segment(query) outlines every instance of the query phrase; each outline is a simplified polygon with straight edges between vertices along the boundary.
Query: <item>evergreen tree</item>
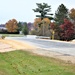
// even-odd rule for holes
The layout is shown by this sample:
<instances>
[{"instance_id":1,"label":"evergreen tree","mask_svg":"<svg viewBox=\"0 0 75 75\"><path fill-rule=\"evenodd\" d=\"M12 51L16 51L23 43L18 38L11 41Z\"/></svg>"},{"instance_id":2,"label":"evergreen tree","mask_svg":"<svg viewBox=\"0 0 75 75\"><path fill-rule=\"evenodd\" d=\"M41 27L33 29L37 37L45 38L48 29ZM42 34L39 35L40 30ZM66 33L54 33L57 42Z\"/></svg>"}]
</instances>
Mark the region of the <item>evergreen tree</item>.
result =
<instances>
[{"instance_id":1,"label":"evergreen tree","mask_svg":"<svg viewBox=\"0 0 75 75\"><path fill-rule=\"evenodd\" d=\"M42 3L36 3L37 7L36 9L33 9L34 12L37 12L40 13L40 15L36 15L36 17L38 17L41 18L41 22L37 24L39 25L41 31L39 32L40 33L40 35L43 35L44 36L46 31L45 29L47 29L45 27L48 27L46 26L46 21L44 21L49 19L49 22L50 22L50 20L52 20L53 18L52 16L53 14L51 14L49 13L51 11L51 6L48 5L47 3L43 3L43 4ZM47 25L49 25L48 23ZM41 32L42 31L42 33ZM46 19L45 19L46 18ZM45 20L44 19L45 19ZM47 30L48 30L48 29Z\"/></svg>"},{"instance_id":2,"label":"evergreen tree","mask_svg":"<svg viewBox=\"0 0 75 75\"><path fill-rule=\"evenodd\" d=\"M36 4L38 8L32 10L35 12L38 12L42 15L36 15L36 17L40 17L42 21L44 17L45 18L49 18L50 20L54 19L49 15L54 15L47 12L50 12L51 8L51 6L50 6L46 3L41 4L43 3L36 3Z\"/></svg>"},{"instance_id":3,"label":"evergreen tree","mask_svg":"<svg viewBox=\"0 0 75 75\"><path fill-rule=\"evenodd\" d=\"M58 25L60 25L64 23L64 20L65 18L68 19L68 8L67 10L66 6L63 5L65 4L61 4L61 6L60 4L56 12L55 11L55 16L54 20L55 18L55 23Z\"/></svg>"},{"instance_id":4,"label":"evergreen tree","mask_svg":"<svg viewBox=\"0 0 75 75\"><path fill-rule=\"evenodd\" d=\"M27 23L25 23L22 29L22 33L25 35L27 35L29 31L28 30Z\"/></svg>"},{"instance_id":5,"label":"evergreen tree","mask_svg":"<svg viewBox=\"0 0 75 75\"><path fill-rule=\"evenodd\" d=\"M20 22L18 22L17 26L18 24L18 31L21 31L23 27L22 23Z\"/></svg>"}]
</instances>

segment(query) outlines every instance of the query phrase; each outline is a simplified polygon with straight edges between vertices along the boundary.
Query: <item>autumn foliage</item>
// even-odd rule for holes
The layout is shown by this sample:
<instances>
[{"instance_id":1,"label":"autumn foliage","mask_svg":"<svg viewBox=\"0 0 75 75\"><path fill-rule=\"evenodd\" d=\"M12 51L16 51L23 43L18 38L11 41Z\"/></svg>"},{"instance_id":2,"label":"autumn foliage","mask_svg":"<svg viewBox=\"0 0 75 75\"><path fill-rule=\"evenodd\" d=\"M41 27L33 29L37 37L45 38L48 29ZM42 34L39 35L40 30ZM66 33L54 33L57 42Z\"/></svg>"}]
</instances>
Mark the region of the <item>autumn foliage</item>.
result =
<instances>
[{"instance_id":1,"label":"autumn foliage","mask_svg":"<svg viewBox=\"0 0 75 75\"><path fill-rule=\"evenodd\" d=\"M42 19L48 24L50 24L50 20L47 18Z\"/></svg>"},{"instance_id":2,"label":"autumn foliage","mask_svg":"<svg viewBox=\"0 0 75 75\"><path fill-rule=\"evenodd\" d=\"M41 18L36 18L34 21L34 27L36 27L36 29L41 22Z\"/></svg>"},{"instance_id":3,"label":"autumn foliage","mask_svg":"<svg viewBox=\"0 0 75 75\"><path fill-rule=\"evenodd\" d=\"M18 26L17 25L17 21L15 19L11 19L13 20L9 20L6 24L6 27L8 32L17 32Z\"/></svg>"},{"instance_id":4,"label":"autumn foliage","mask_svg":"<svg viewBox=\"0 0 75 75\"><path fill-rule=\"evenodd\" d=\"M53 21L50 25L50 27L53 31L54 30L56 25L55 24Z\"/></svg>"},{"instance_id":5,"label":"autumn foliage","mask_svg":"<svg viewBox=\"0 0 75 75\"><path fill-rule=\"evenodd\" d=\"M50 20L48 18L44 18L42 21L41 18L36 18L34 21L34 26L38 27L40 23L40 26L43 20L46 24L50 24Z\"/></svg>"},{"instance_id":6,"label":"autumn foliage","mask_svg":"<svg viewBox=\"0 0 75 75\"><path fill-rule=\"evenodd\" d=\"M64 24L60 25L61 30L60 35L61 40L68 41L73 40L74 34L75 34L74 31L74 26L69 20L65 19L64 20Z\"/></svg>"},{"instance_id":7,"label":"autumn foliage","mask_svg":"<svg viewBox=\"0 0 75 75\"><path fill-rule=\"evenodd\" d=\"M49 31L50 26L50 22L51 24L50 19L46 18L43 18L41 21L41 18L36 18L34 21L34 27L37 33L37 35L46 36L47 34L47 37L50 33L50 29Z\"/></svg>"},{"instance_id":8,"label":"autumn foliage","mask_svg":"<svg viewBox=\"0 0 75 75\"><path fill-rule=\"evenodd\" d=\"M71 19L75 21L75 9L73 8L71 9L69 14Z\"/></svg>"}]
</instances>

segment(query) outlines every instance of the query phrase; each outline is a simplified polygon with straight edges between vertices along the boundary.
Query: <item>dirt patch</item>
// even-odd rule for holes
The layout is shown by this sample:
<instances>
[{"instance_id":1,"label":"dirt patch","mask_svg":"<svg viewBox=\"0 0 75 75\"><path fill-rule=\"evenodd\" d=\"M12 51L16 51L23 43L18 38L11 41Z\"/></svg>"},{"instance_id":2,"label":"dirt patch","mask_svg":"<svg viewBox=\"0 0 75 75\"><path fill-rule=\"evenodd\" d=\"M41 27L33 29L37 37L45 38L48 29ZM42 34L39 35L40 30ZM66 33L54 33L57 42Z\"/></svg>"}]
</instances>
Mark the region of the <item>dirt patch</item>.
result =
<instances>
[{"instance_id":1,"label":"dirt patch","mask_svg":"<svg viewBox=\"0 0 75 75\"><path fill-rule=\"evenodd\" d=\"M28 42L25 42L13 40L4 39L3 41L1 38L0 42L10 45L12 48L17 49L26 49L31 50L29 49L33 50L31 49L36 49L36 47L27 43Z\"/></svg>"},{"instance_id":2,"label":"dirt patch","mask_svg":"<svg viewBox=\"0 0 75 75\"><path fill-rule=\"evenodd\" d=\"M4 43L0 41L0 52L6 52L15 50L16 49L11 46L12 45L6 44Z\"/></svg>"}]
</instances>

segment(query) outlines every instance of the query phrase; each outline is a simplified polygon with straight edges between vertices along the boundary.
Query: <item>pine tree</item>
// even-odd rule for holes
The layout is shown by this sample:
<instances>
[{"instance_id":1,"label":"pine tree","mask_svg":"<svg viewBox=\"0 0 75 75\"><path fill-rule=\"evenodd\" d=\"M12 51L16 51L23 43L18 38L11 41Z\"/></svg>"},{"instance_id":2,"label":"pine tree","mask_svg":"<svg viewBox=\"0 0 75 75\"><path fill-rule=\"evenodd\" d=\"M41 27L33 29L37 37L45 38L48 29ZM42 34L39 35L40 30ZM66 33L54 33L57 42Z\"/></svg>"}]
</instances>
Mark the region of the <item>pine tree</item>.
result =
<instances>
[{"instance_id":1,"label":"pine tree","mask_svg":"<svg viewBox=\"0 0 75 75\"><path fill-rule=\"evenodd\" d=\"M41 4L43 3L36 3L36 4L38 8L32 10L35 12L38 12L42 15L36 15L36 17L40 17L42 21L44 17L45 18L49 18L50 20L54 19L49 15L54 15L49 13L47 13L51 11L51 6L50 6L46 3Z\"/></svg>"},{"instance_id":2,"label":"pine tree","mask_svg":"<svg viewBox=\"0 0 75 75\"><path fill-rule=\"evenodd\" d=\"M47 26L45 26L46 25L46 21L44 21L49 19L49 20L52 20L53 18L52 16L53 14L48 13L51 11L51 6L48 5L47 3L36 3L37 7L36 9L33 9L34 12L37 12L40 13L40 15L36 15L36 17L38 17L41 18L41 22L40 23L38 23L38 26L40 27L40 29L42 31L42 33L39 32L40 33L40 35L43 35L44 36L46 31L47 31L45 30L46 28L45 27L47 27ZM47 24L48 26L49 24ZM45 18L47 18L45 19ZM49 22L51 22L49 21ZM48 22L47 22L48 23Z\"/></svg>"},{"instance_id":3,"label":"pine tree","mask_svg":"<svg viewBox=\"0 0 75 75\"><path fill-rule=\"evenodd\" d=\"M60 25L64 23L64 20L65 18L68 19L68 8L67 10L66 6L63 5L65 4L61 4L61 6L60 4L56 12L55 11L55 16L54 20L55 18L55 23L58 25Z\"/></svg>"},{"instance_id":4,"label":"pine tree","mask_svg":"<svg viewBox=\"0 0 75 75\"><path fill-rule=\"evenodd\" d=\"M27 35L29 31L28 30L27 23L25 23L22 29L22 33L25 35Z\"/></svg>"},{"instance_id":5,"label":"pine tree","mask_svg":"<svg viewBox=\"0 0 75 75\"><path fill-rule=\"evenodd\" d=\"M18 22L17 26L18 24L18 31L21 31L23 27L22 23L20 22Z\"/></svg>"}]
</instances>

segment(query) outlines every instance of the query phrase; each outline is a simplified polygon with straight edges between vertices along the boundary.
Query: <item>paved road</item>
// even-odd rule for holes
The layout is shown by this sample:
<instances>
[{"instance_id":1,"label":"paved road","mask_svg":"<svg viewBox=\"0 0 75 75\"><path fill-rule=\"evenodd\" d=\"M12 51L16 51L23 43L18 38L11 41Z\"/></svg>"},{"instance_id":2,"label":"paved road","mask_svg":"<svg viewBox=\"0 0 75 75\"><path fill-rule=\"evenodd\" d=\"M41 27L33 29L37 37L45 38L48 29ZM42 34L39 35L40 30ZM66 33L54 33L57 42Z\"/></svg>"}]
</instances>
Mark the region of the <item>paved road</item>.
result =
<instances>
[{"instance_id":1,"label":"paved road","mask_svg":"<svg viewBox=\"0 0 75 75\"><path fill-rule=\"evenodd\" d=\"M75 56L75 44L64 42L60 42L49 40L48 40L35 39L24 37L9 37L8 39L20 40L21 41L25 42L29 42L29 43L34 45L42 49L44 49L50 51L58 52L68 56L68 55L72 55Z\"/></svg>"}]
</instances>

